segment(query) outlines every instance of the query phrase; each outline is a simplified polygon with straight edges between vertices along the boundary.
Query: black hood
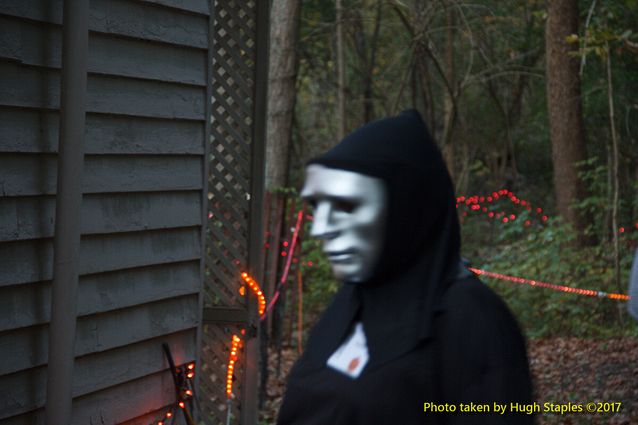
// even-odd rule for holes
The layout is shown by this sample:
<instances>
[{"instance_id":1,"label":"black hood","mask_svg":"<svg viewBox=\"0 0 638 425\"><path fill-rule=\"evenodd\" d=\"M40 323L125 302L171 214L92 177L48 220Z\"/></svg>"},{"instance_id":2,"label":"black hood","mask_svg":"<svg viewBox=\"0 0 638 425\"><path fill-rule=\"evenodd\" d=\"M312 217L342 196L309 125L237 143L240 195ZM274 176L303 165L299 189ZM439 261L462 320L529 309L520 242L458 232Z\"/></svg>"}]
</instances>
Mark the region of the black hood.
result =
<instances>
[{"instance_id":1,"label":"black hood","mask_svg":"<svg viewBox=\"0 0 638 425\"><path fill-rule=\"evenodd\" d=\"M342 342L356 317L363 322L371 358L368 370L411 349L431 334L431 323L445 289L457 274L460 260L460 241L453 186L441 154L417 110L408 110L396 116L366 124L349 135L331 150L308 162L332 168L356 172L381 179L386 185L389 203L383 250L374 274L368 282L343 285L315 328L307 350L308 356L322 364Z\"/></svg>"}]
</instances>

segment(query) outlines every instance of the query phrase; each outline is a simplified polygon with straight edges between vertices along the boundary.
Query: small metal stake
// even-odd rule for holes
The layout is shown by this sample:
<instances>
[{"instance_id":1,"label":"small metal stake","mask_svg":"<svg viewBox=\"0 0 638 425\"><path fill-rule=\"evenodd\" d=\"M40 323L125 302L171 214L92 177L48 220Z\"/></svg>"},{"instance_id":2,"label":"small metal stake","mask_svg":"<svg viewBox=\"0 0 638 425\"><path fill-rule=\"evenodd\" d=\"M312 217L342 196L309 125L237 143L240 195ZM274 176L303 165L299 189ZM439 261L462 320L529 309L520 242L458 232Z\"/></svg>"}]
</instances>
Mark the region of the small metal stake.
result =
<instances>
[{"instance_id":1,"label":"small metal stake","mask_svg":"<svg viewBox=\"0 0 638 425\"><path fill-rule=\"evenodd\" d=\"M227 400L227 414L226 425L230 425L231 417L231 408L232 406L231 399L230 396Z\"/></svg>"},{"instance_id":2,"label":"small metal stake","mask_svg":"<svg viewBox=\"0 0 638 425\"><path fill-rule=\"evenodd\" d=\"M182 401L181 398L181 385L184 379L183 375L178 375L177 372L169 345L167 343L163 343L162 345L165 355L170 366L175 388L177 400ZM188 405L184 404L184 408L181 408L185 418L187 425L196 425L188 409Z\"/></svg>"}]
</instances>

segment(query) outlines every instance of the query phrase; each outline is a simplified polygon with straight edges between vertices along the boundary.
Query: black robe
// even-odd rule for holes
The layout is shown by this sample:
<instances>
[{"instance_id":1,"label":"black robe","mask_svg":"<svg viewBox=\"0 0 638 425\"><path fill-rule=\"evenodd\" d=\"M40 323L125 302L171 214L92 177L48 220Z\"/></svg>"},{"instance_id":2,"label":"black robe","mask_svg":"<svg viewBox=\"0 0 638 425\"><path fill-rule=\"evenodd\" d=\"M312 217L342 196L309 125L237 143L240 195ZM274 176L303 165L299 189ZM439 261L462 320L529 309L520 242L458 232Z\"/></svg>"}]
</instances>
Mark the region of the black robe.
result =
<instances>
[{"instance_id":1,"label":"black robe","mask_svg":"<svg viewBox=\"0 0 638 425\"><path fill-rule=\"evenodd\" d=\"M495 403L506 404L509 411L511 403L531 404L531 388L524 340L513 317L503 302L476 277L460 266L459 228L452 185L440 153L416 111L407 111L398 116L368 124L348 136L334 148L311 162L329 167L357 172L382 179L388 192L388 215L382 256L371 280L358 284L345 282L311 333L305 352L290 373L285 396L278 418L278 425L461 424L525 424L533 422L533 417L525 414L459 413L460 404L487 405L492 413ZM358 379L353 379L326 366L326 361L348 336L356 322L363 323L370 358ZM454 406L458 412L424 412L424 403Z\"/></svg>"}]
</instances>

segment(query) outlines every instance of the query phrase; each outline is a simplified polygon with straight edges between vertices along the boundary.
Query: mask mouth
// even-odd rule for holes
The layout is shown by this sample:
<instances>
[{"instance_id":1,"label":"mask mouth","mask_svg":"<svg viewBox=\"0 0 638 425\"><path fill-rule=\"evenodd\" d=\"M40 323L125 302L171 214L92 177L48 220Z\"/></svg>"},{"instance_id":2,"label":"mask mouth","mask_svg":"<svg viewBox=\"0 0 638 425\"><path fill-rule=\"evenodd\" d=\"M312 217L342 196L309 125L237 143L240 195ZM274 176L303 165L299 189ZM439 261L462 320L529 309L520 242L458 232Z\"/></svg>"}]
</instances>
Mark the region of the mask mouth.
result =
<instances>
[{"instance_id":1,"label":"mask mouth","mask_svg":"<svg viewBox=\"0 0 638 425\"><path fill-rule=\"evenodd\" d=\"M327 256L329 261L334 264L349 263L354 257L357 252L353 249L345 249L347 250L335 251L325 252L326 256Z\"/></svg>"}]
</instances>

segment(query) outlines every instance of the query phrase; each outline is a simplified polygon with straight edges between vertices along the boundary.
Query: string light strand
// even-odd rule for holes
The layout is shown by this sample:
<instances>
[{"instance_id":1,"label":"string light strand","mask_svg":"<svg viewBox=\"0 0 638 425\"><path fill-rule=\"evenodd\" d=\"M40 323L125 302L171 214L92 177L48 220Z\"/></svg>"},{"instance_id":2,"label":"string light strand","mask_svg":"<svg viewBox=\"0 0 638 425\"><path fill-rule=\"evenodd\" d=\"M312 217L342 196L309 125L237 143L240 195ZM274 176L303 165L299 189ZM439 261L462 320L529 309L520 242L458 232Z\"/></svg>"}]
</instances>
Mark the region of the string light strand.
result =
<instances>
[{"instance_id":1,"label":"string light strand","mask_svg":"<svg viewBox=\"0 0 638 425\"><path fill-rule=\"evenodd\" d=\"M244 281L253 292L254 292L258 299L258 310L260 317L264 315L266 307L266 299L264 294L257 282L247 273L243 272L241 276ZM242 286L239 290L239 294L243 295L246 293Z\"/></svg>"},{"instance_id":2,"label":"string light strand","mask_svg":"<svg viewBox=\"0 0 638 425\"><path fill-rule=\"evenodd\" d=\"M518 205L528 211L537 215L543 223L549 221L549 216L539 207L534 207L530 201L520 198L513 192L507 189L501 189L488 195L460 196L456 198L456 208L465 207L469 209L469 212L480 212L484 213L491 219L495 219L507 223L517 220L516 214L509 214L504 211L494 211L484 204L490 204L498 200L507 198L514 204ZM626 226L622 225L618 227L619 234L626 234L630 230L638 231L638 222ZM532 224L531 219L526 219L524 223L526 227ZM468 216L468 211L463 211L461 215L463 218Z\"/></svg>"},{"instance_id":3,"label":"string light strand","mask_svg":"<svg viewBox=\"0 0 638 425\"><path fill-rule=\"evenodd\" d=\"M194 393L192 385L192 380L195 373L195 363L191 362L177 367L173 365L172 367L172 371L176 376L178 398L177 399L164 414L162 418L151 423L151 425L165 425L172 424L174 420L176 411L183 410L188 424L194 424L192 417L187 409L188 409L186 402L194 397Z\"/></svg>"},{"instance_id":4,"label":"string light strand","mask_svg":"<svg viewBox=\"0 0 638 425\"><path fill-rule=\"evenodd\" d=\"M474 268L468 268L473 272L478 275L521 284L525 284L536 287L541 287L563 292L593 297L613 299L623 301L628 301L630 296L623 294L613 293L609 293L602 291L591 290L572 287L562 285L558 285L550 283L502 274Z\"/></svg>"},{"instance_id":5,"label":"string light strand","mask_svg":"<svg viewBox=\"0 0 638 425\"><path fill-rule=\"evenodd\" d=\"M506 223L516 220L516 214L509 214L504 211L496 212L485 206L485 203L490 204L502 198L507 198L513 203L522 207L528 211L537 214L542 222L548 221L549 217L545 215L542 208L533 206L531 202L518 197L512 192L507 189L501 189L488 195L484 196L477 195L471 196L460 196L456 198L456 207L458 210L461 205L469 208L470 212L474 211L483 212L491 219L496 219ZM531 220L527 219L524 223L525 227L531 225ZM469 212L465 211L462 214L462 218L467 216Z\"/></svg>"},{"instance_id":6,"label":"string light strand","mask_svg":"<svg viewBox=\"0 0 638 425\"><path fill-rule=\"evenodd\" d=\"M288 247L288 252L286 253L287 259L282 276L272 297L266 309L265 314L261 318L262 322L267 315L273 308L279 298L282 286L287 282L289 273L298 239L300 230L304 217L303 209L298 211L297 216L296 225L295 225L292 239L292 243Z\"/></svg>"},{"instance_id":7,"label":"string light strand","mask_svg":"<svg viewBox=\"0 0 638 425\"><path fill-rule=\"evenodd\" d=\"M226 386L226 390L227 398L230 399L233 397L233 382L235 366L238 358L238 351L241 347L241 341L240 337L236 335L232 335L231 346L228 363L227 363Z\"/></svg>"}]
</instances>

